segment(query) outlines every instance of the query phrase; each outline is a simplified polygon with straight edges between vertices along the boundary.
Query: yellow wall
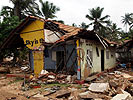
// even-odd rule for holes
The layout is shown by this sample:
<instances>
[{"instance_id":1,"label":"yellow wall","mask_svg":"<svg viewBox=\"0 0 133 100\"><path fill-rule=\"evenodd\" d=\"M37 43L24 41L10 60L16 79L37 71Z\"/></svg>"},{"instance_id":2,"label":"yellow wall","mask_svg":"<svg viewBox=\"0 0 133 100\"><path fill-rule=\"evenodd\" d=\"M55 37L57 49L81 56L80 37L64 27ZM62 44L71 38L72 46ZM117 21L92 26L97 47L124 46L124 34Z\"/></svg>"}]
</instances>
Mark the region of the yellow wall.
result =
<instances>
[{"instance_id":1,"label":"yellow wall","mask_svg":"<svg viewBox=\"0 0 133 100\"><path fill-rule=\"evenodd\" d=\"M44 66L43 50L41 51L36 51L37 50L35 49L39 49L44 41L44 27L43 29L44 25L44 22L43 22L39 20L36 20L34 21L26 27L20 32L20 37L23 38L24 42L24 43L28 48L32 50L34 49L35 50L34 52L33 50L34 65L34 73L37 77L39 73L40 74L41 70L43 70ZM37 31L38 30L40 31Z\"/></svg>"},{"instance_id":2,"label":"yellow wall","mask_svg":"<svg viewBox=\"0 0 133 100\"><path fill-rule=\"evenodd\" d=\"M20 32L21 39L22 37L24 41L24 45L25 43L26 45L29 49L33 49L37 48L41 45L40 41L41 43L43 39L44 41L44 29L43 31L44 22L40 21L41 20L38 20L34 21ZM35 30L39 30L41 31L36 31ZM35 31L36 32L32 32L34 31ZM41 30L39 29L43 29Z\"/></svg>"},{"instance_id":3,"label":"yellow wall","mask_svg":"<svg viewBox=\"0 0 133 100\"><path fill-rule=\"evenodd\" d=\"M33 51L34 61L34 73L37 77L43 69L44 65L43 60L43 51Z\"/></svg>"},{"instance_id":4,"label":"yellow wall","mask_svg":"<svg viewBox=\"0 0 133 100\"><path fill-rule=\"evenodd\" d=\"M109 49L111 48L107 48L109 51L109 57L110 55L109 59L106 59L106 49L104 49L104 48L99 42L91 41L87 42L88 45L86 45L86 43L85 39L80 40L83 42L81 44L80 42L80 47L84 50L85 54L83 62L81 59L81 74L82 78L84 78L86 70L87 70L86 67L87 61L86 62L87 57L86 59L87 53L87 49L92 49L93 62L92 60L93 64L93 67L89 69L88 70L90 70L90 74L96 72L101 72L101 50L104 50L104 67L105 69L109 69L115 66L116 64L115 58L116 60L115 55L115 49L113 48ZM99 54L99 58L97 55L96 50L96 46L98 48ZM114 56L112 58L110 54L111 52Z\"/></svg>"}]
</instances>

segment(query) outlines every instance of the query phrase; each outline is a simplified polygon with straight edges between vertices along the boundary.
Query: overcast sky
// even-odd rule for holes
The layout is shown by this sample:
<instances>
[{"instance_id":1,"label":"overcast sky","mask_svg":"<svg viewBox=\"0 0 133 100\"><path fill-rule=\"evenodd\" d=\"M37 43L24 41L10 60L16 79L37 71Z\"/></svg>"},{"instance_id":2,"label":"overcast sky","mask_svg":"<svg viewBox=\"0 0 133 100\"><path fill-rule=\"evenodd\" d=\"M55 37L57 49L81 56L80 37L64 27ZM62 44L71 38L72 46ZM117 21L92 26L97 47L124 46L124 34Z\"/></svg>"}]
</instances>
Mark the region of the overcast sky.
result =
<instances>
[{"instance_id":1,"label":"overcast sky","mask_svg":"<svg viewBox=\"0 0 133 100\"><path fill-rule=\"evenodd\" d=\"M123 23L122 25L121 22L122 17L120 16L124 16L125 13L130 13L132 12L133 14L133 0L48 0L49 2L53 2L54 4L60 8L60 10L56 15L58 20L63 20L65 23L66 24L72 25L72 23L76 23L78 25L82 23L82 22L89 23L89 21L86 17L85 19L85 15L89 13L89 10L88 9L94 8L100 6L100 7L104 7L103 16L106 15L110 15L110 19L120 27L123 27ZM9 4L9 0L1 0L0 3L0 8L5 5L10 5L11 7L11 1Z\"/></svg>"}]
</instances>

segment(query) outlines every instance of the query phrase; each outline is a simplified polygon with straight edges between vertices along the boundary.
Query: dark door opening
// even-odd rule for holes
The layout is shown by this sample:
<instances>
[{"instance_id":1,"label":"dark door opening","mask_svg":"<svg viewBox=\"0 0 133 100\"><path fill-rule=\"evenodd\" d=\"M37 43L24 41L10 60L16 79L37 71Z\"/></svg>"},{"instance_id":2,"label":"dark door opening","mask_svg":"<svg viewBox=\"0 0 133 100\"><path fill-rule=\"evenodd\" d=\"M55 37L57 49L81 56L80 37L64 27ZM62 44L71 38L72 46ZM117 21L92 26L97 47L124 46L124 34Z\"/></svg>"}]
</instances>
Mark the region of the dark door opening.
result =
<instances>
[{"instance_id":1,"label":"dark door opening","mask_svg":"<svg viewBox=\"0 0 133 100\"><path fill-rule=\"evenodd\" d=\"M104 50L101 50L101 71L104 71Z\"/></svg>"},{"instance_id":2,"label":"dark door opening","mask_svg":"<svg viewBox=\"0 0 133 100\"><path fill-rule=\"evenodd\" d=\"M57 51L56 54L56 67L57 69L55 70L60 71L63 69L64 65L64 51Z\"/></svg>"}]
</instances>

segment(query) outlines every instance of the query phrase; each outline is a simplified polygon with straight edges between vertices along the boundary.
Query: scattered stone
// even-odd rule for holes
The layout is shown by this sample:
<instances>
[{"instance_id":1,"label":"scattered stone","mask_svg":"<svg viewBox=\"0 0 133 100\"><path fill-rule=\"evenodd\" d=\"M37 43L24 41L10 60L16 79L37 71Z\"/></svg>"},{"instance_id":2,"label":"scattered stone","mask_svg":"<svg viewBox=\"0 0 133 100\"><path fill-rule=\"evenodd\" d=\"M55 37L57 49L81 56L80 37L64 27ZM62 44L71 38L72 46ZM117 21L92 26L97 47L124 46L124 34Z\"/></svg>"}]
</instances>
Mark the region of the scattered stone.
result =
<instances>
[{"instance_id":1,"label":"scattered stone","mask_svg":"<svg viewBox=\"0 0 133 100\"><path fill-rule=\"evenodd\" d=\"M0 73L10 73L10 71L8 67L0 67Z\"/></svg>"},{"instance_id":2,"label":"scattered stone","mask_svg":"<svg viewBox=\"0 0 133 100\"><path fill-rule=\"evenodd\" d=\"M92 99L95 100L104 100L100 98L96 98L98 99Z\"/></svg>"},{"instance_id":3,"label":"scattered stone","mask_svg":"<svg viewBox=\"0 0 133 100\"><path fill-rule=\"evenodd\" d=\"M133 85L129 86L124 90L128 91L133 97Z\"/></svg>"},{"instance_id":4,"label":"scattered stone","mask_svg":"<svg viewBox=\"0 0 133 100\"><path fill-rule=\"evenodd\" d=\"M95 94L93 94L89 91L84 92L79 94L79 99L92 99L97 98L99 97Z\"/></svg>"},{"instance_id":5,"label":"scattered stone","mask_svg":"<svg viewBox=\"0 0 133 100\"><path fill-rule=\"evenodd\" d=\"M72 83L74 83L77 78L77 75L73 75L72 78Z\"/></svg>"},{"instance_id":6,"label":"scattered stone","mask_svg":"<svg viewBox=\"0 0 133 100\"><path fill-rule=\"evenodd\" d=\"M116 73L111 73L113 72L109 73L109 75L114 75Z\"/></svg>"},{"instance_id":7,"label":"scattered stone","mask_svg":"<svg viewBox=\"0 0 133 100\"><path fill-rule=\"evenodd\" d=\"M109 83L91 83L89 89L90 91L97 92L104 92L108 90L109 88Z\"/></svg>"},{"instance_id":8,"label":"scattered stone","mask_svg":"<svg viewBox=\"0 0 133 100\"><path fill-rule=\"evenodd\" d=\"M120 75L122 73L119 71L114 71L114 73Z\"/></svg>"},{"instance_id":9,"label":"scattered stone","mask_svg":"<svg viewBox=\"0 0 133 100\"><path fill-rule=\"evenodd\" d=\"M112 100L132 100L129 96L128 94L118 94L111 99Z\"/></svg>"},{"instance_id":10,"label":"scattered stone","mask_svg":"<svg viewBox=\"0 0 133 100\"><path fill-rule=\"evenodd\" d=\"M42 70L40 74L48 74L49 72L45 70Z\"/></svg>"},{"instance_id":11,"label":"scattered stone","mask_svg":"<svg viewBox=\"0 0 133 100\"><path fill-rule=\"evenodd\" d=\"M43 96L47 96L52 94L56 92L57 91L45 91L43 94Z\"/></svg>"},{"instance_id":12,"label":"scattered stone","mask_svg":"<svg viewBox=\"0 0 133 100\"><path fill-rule=\"evenodd\" d=\"M55 79L55 76L53 75L48 75L48 78L53 79Z\"/></svg>"},{"instance_id":13,"label":"scattered stone","mask_svg":"<svg viewBox=\"0 0 133 100\"><path fill-rule=\"evenodd\" d=\"M125 73L120 74L125 78L132 78L133 76L130 75Z\"/></svg>"},{"instance_id":14,"label":"scattered stone","mask_svg":"<svg viewBox=\"0 0 133 100\"><path fill-rule=\"evenodd\" d=\"M65 97L65 98L70 96L71 92L67 90L59 90L61 91L57 91L56 94L56 98L60 98Z\"/></svg>"},{"instance_id":15,"label":"scattered stone","mask_svg":"<svg viewBox=\"0 0 133 100\"><path fill-rule=\"evenodd\" d=\"M66 79L68 82L69 83L73 82L72 81L72 76L70 75L68 75Z\"/></svg>"},{"instance_id":16,"label":"scattered stone","mask_svg":"<svg viewBox=\"0 0 133 100\"><path fill-rule=\"evenodd\" d=\"M92 76L91 76L85 79L86 82L91 82L95 80L96 80L97 76L98 75L94 75Z\"/></svg>"},{"instance_id":17,"label":"scattered stone","mask_svg":"<svg viewBox=\"0 0 133 100\"><path fill-rule=\"evenodd\" d=\"M71 96L67 99L70 100L74 100L74 96Z\"/></svg>"},{"instance_id":18,"label":"scattered stone","mask_svg":"<svg viewBox=\"0 0 133 100\"><path fill-rule=\"evenodd\" d=\"M117 88L118 87L118 83L114 81L110 81L109 84L111 87Z\"/></svg>"},{"instance_id":19,"label":"scattered stone","mask_svg":"<svg viewBox=\"0 0 133 100\"><path fill-rule=\"evenodd\" d=\"M46 83L55 83L55 80L51 79L46 81L48 82Z\"/></svg>"},{"instance_id":20,"label":"scattered stone","mask_svg":"<svg viewBox=\"0 0 133 100\"><path fill-rule=\"evenodd\" d=\"M123 90L122 91L123 94L127 94L130 98L132 97L131 94Z\"/></svg>"},{"instance_id":21,"label":"scattered stone","mask_svg":"<svg viewBox=\"0 0 133 100\"><path fill-rule=\"evenodd\" d=\"M128 79L132 84L133 82L133 77L132 77Z\"/></svg>"},{"instance_id":22,"label":"scattered stone","mask_svg":"<svg viewBox=\"0 0 133 100\"><path fill-rule=\"evenodd\" d=\"M41 98L45 97L44 96L38 93L39 94L34 95L33 97Z\"/></svg>"}]
</instances>

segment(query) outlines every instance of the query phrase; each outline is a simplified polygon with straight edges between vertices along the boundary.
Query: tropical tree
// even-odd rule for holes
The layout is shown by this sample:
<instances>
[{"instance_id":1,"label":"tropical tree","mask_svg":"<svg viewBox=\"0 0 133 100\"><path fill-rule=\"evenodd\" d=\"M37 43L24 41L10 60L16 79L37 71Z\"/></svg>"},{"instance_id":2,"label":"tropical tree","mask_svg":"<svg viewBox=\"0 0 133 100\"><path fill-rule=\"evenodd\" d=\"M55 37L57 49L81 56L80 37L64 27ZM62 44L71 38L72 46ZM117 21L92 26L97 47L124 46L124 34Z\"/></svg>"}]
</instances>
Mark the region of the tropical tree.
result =
<instances>
[{"instance_id":1,"label":"tropical tree","mask_svg":"<svg viewBox=\"0 0 133 100\"><path fill-rule=\"evenodd\" d=\"M55 6L53 3L49 3L48 1L43 2L42 0L39 0L41 4L41 10L40 10L42 18L43 17L45 17L45 19L51 18L52 19L56 17L55 15L57 11L60 11L60 8Z\"/></svg>"},{"instance_id":2,"label":"tropical tree","mask_svg":"<svg viewBox=\"0 0 133 100\"><path fill-rule=\"evenodd\" d=\"M9 33L15 28L16 28L16 27L20 22L18 16L13 16L11 17L7 17L3 19L0 23L0 31L1 29L0 34L0 45L3 43L4 39L8 37Z\"/></svg>"},{"instance_id":3,"label":"tropical tree","mask_svg":"<svg viewBox=\"0 0 133 100\"><path fill-rule=\"evenodd\" d=\"M117 23L113 23L108 27L107 28L106 34L107 33L108 34L107 37L110 41L113 41L118 42L119 41L121 32L120 33L121 29L122 28L118 28L116 24Z\"/></svg>"},{"instance_id":4,"label":"tropical tree","mask_svg":"<svg viewBox=\"0 0 133 100\"><path fill-rule=\"evenodd\" d=\"M91 21L93 21L88 25L93 25L93 30L98 33L100 33L98 32L104 30L107 23L109 23L109 19L108 21L109 15L107 15L103 17L102 16L102 15L104 8L97 7L95 8L89 9L89 14L86 15L86 19L87 18Z\"/></svg>"},{"instance_id":5,"label":"tropical tree","mask_svg":"<svg viewBox=\"0 0 133 100\"><path fill-rule=\"evenodd\" d=\"M12 16L12 17L7 14L8 12L4 11L3 13L4 15L4 13L8 15L6 17L2 18L2 20L0 22L0 31L1 29L0 34L0 45L2 45L3 41L8 37L10 32L20 23L18 16ZM3 50L0 54L0 61L2 61L3 57L5 57L10 54L12 53L10 52L17 52L17 50L13 50L13 48L10 48L10 51L9 49L7 50Z\"/></svg>"},{"instance_id":6,"label":"tropical tree","mask_svg":"<svg viewBox=\"0 0 133 100\"><path fill-rule=\"evenodd\" d=\"M127 13L123 16L122 17L122 22L124 25L125 27L126 25L126 33L127 31L127 27L130 26L132 27L133 25L133 13Z\"/></svg>"},{"instance_id":7,"label":"tropical tree","mask_svg":"<svg viewBox=\"0 0 133 100\"><path fill-rule=\"evenodd\" d=\"M9 0L13 3L14 7L13 8L8 6L4 6L2 9L9 12L7 13L11 15L11 16L15 15L13 16L18 16L20 20L24 18L28 15L34 15L35 16L40 13L39 11L39 7L37 3L35 1L37 0Z\"/></svg>"},{"instance_id":8,"label":"tropical tree","mask_svg":"<svg viewBox=\"0 0 133 100\"><path fill-rule=\"evenodd\" d=\"M81 28L86 29L90 26L85 23L83 21L80 26L79 24L80 29Z\"/></svg>"},{"instance_id":9,"label":"tropical tree","mask_svg":"<svg viewBox=\"0 0 133 100\"><path fill-rule=\"evenodd\" d=\"M129 39L133 39L133 29L130 29L128 33Z\"/></svg>"}]
</instances>

